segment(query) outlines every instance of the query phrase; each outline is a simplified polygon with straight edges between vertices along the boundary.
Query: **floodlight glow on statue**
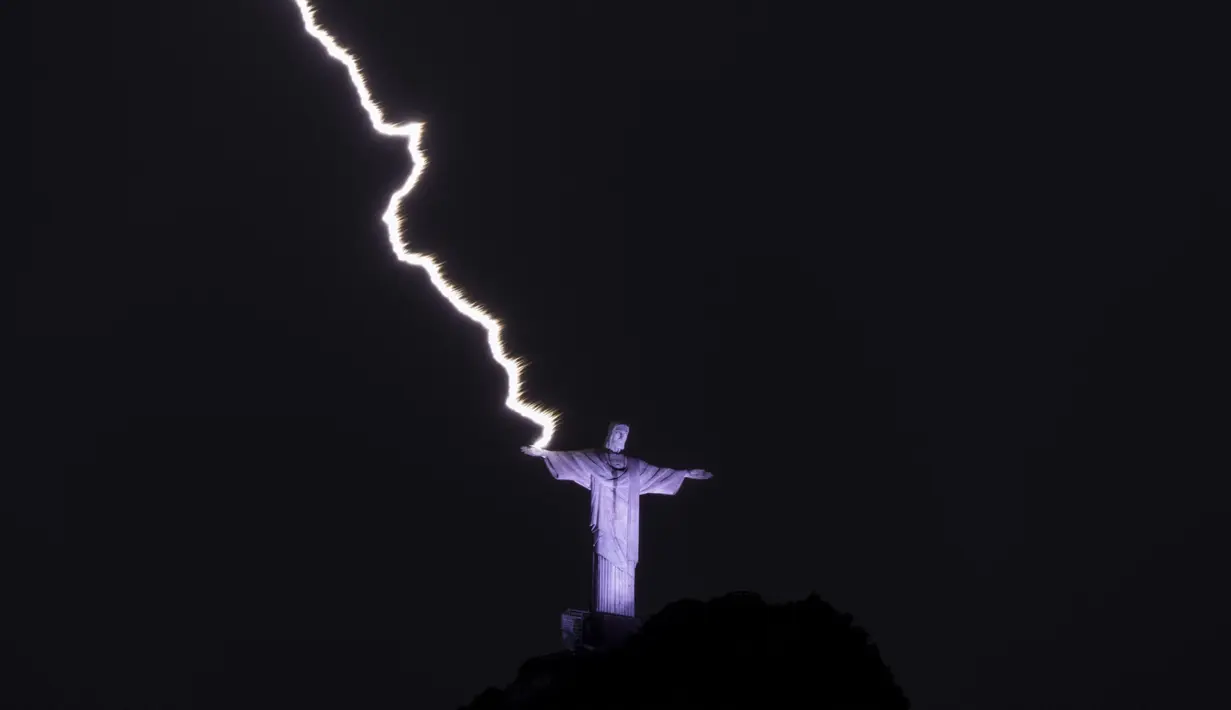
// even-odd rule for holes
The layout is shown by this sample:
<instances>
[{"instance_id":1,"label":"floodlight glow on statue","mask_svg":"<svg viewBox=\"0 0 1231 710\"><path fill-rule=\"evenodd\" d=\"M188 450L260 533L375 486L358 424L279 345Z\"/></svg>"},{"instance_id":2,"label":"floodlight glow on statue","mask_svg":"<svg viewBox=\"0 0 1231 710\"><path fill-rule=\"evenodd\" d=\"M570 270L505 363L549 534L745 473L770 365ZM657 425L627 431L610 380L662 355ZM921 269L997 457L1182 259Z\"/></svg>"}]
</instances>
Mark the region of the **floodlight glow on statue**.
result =
<instances>
[{"instance_id":1,"label":"floodlight glow on statue","mask_svg":"<svg viewBox=\"0 0 1231 710\"><path fill-rule=\"evenodd\" d=\"M635 616L635 571L639 557L639 499L644 494L675 495L686 478L705 480L713 475L701 469L681 470L657 467L622 453L629 433L628 425L616 423L609 428L605 451L590 450L563 452L528 446L521 449L524 453L544 459L550 472L555 479L573 481L591 492L590 526L594 536L594 564L591 611L624 616Z\"/></svg>"},{"instance_id":2,"label":"floodlight glow on statue","mask_svg":"<svg viewBox=\"0 0 1231 710\"><path fill-rule=\"evenodd\" d=\"M374 130L387 136L404 138L414 166L406 180L391 196L382 218L387 230L387 236L396 257L404 263L423 268L436 290L459 312L485 329L492 358L507 374L508 380L505 407L539 426L541 431L535 446L547 446L551 441L558 415L543 407L526 401L522 398L524 361L511 357L507 352L502 339L502 324L483 307L467 298L460 288L448 281L443 274L439 263L429 255L410 251L405 243L400 205L419 181L427 163L420 145L424 124L420 122L389 123L372 96L355 58L349 53L316 21L314 9L308 0L294 0L300 12L305 30L324 48L328 55L343 65Z\"/></svg>"}]
</instances>

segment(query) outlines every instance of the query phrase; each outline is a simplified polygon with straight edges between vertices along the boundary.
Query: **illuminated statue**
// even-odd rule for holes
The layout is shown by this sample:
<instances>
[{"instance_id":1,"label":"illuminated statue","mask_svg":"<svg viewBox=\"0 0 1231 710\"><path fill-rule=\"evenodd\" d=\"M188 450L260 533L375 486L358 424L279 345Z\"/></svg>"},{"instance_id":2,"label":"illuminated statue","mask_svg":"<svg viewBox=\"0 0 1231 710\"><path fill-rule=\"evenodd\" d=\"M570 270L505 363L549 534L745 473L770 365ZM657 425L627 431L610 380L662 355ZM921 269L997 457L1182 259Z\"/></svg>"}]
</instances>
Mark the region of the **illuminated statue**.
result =
<instances>
[{"instance_id":1,"label":"illuminated statue","mask_svg":"<svg viewBox=\"0 0 1231 710\"><path fill-rule=\"evenodd\" d=\"M628 425L616 423L609 428L606 449L565 452L550 451L533 447L522 447L524 453L544 459L553 477L577 483L591 492L591 529L594 534L594 565L591 608L596 612L634 617L634 586L639 544L639 499L642 494L675 495L685 478L708 479L713 474L699 469L683 470L656 467L622 453L629 431Z\"/></svg>"}]
</instances>

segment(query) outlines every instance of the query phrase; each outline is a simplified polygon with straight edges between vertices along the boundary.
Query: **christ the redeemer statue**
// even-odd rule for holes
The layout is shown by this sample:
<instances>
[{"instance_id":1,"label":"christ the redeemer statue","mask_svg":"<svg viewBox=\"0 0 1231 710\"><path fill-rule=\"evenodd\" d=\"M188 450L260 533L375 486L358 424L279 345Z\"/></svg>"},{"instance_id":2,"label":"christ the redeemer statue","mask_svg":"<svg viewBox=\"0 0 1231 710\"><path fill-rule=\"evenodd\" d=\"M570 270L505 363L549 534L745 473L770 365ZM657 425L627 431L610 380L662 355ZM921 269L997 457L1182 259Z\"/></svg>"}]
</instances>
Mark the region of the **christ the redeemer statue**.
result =
<instances>
[{"instance_id":1,"label":"christ the redeemer statue","mask_svg":"<svg viewBox=\"0 0 1231 710\"><path fill-rule=\"evenodd\" d=\"M622 453L629 431L628 425L616 423L609 428L606 449L565 452L550 451L533 447L522 447L524 453L544 459L553 477L579 484L591 492L590 526L594 536L594 564L591 611L631 617L635 615L634 586L639 544L639 497L644 494L675 495L685 478L703 480L711 477L710 473L699 469L683 470L656 467Z\"/></svg>"}]
</instances>

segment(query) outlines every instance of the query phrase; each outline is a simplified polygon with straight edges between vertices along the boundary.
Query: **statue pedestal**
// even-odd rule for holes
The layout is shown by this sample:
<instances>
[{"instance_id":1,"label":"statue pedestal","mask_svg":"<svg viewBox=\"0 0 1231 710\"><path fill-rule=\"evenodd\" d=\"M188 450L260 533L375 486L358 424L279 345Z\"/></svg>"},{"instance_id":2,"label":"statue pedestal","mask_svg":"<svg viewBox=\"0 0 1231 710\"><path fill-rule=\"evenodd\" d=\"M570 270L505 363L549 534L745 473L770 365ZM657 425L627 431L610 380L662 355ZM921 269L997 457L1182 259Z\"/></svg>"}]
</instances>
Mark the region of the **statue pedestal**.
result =
<instances>
[{"instance_id":1,"label":"statue pedestal","mask_svg":"<svg viewBox=\"0 0 1231 710\"><path fill-rule=\"evenodd\" d=\"M570 609L563 613L561 621L562 639L567 650L596 650L619 645L638 630L641 622L639 618L634 617Z\"/></svg>"}]
</instances>

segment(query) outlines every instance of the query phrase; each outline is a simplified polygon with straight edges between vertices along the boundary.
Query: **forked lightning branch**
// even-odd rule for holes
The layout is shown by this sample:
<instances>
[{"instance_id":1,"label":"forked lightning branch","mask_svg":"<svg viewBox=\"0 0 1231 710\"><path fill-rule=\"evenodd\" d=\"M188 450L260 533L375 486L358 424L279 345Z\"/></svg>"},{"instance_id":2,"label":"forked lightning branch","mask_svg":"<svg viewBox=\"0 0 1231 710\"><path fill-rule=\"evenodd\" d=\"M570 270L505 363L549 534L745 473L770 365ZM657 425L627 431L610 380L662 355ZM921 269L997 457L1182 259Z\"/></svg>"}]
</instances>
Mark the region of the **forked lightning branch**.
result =
<instances>
[{"instance_id":1,"label":"forked lightning branch","mask_svg":"<svg viewBox=\"0 0 1231 710\"><path fill-rule=\"evenodd\" d=\"M420 122L390 123L374 100L356 59L335 40L316 20L314 9L307 0L295 0L308 34L315 38L330 56L343 65L374 130L384 135L404 139L412 160L412 169L404 183L391 195L382 218L393 253L401 262L423 269L438 292L460 313L484 328L492 358L508 375L508 387L505 404L509 409L539 426L542 431L534 446L544 448L548 446L553 435L558 414L523 399L523 361L509 355L502 340L503 324L482 306L467 298L460 288L446 279L438 262L429 255L411 251L406 244L401 204L422 177L427 161L420 145L424 124Z\"/></svg>"}]
</instances>

